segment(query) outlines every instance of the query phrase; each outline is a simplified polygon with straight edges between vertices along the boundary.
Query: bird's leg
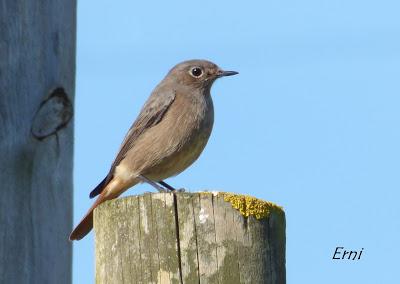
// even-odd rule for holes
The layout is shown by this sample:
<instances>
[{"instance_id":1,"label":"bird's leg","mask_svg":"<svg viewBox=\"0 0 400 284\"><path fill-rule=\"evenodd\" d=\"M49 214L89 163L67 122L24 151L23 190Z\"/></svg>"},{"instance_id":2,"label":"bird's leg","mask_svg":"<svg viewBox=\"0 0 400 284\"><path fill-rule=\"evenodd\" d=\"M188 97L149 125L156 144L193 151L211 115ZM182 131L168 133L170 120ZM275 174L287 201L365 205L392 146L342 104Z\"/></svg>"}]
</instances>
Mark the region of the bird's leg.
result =
<instances>
[{"instance_id":1,"label":"bird's leg","mask_svg":"<svg viewBox=\"0 0 400 284\"><path fill-rule=\"evenodd\" d=\"M155 182L154 182L146 177L142 175L139 175L138 178L143 182L147 183L151 185L155 188L160 192L167 192L166 189L165 189L159 185Z\"/></svg>"},{"instance_id":2,"label":"bird's leg","mask_svg":"<svg viewBox=\"0 0 400 284\"><path fill-rule=\"evenodd\" d=\"M163 181L161 181L157 182L166 188L171 191L178 192L185 192L185 189L184 188L176 189L170 185Z\"/></svg>"},{"instance_id":3,"label":"bird's leg","mask_svg":"<svg viewBox=\"0 0 400 284\"><path fill-rule=\"evenodd\" d=\"M177 190L165 182L163 181L158 181L159 184L171 191L175 191Z\"/></svg>"}]
</instances>

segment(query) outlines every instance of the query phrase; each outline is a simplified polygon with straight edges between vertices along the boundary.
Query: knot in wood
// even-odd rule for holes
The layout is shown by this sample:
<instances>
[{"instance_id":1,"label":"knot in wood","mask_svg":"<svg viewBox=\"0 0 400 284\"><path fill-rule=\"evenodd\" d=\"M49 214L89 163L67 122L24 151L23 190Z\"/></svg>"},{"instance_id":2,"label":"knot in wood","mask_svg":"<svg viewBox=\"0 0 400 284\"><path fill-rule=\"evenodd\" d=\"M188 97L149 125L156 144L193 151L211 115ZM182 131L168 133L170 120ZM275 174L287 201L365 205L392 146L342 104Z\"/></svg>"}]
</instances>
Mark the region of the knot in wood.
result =
<instances>
[{"instance_id":1,"label":"knot in wood","mask_svg":"<svg viewBox=\"0 0 400 284\"><path fill-rule=\"evenodd\" d=\"M70 100L65 92L63 88L56 88L46 99L42 101L34 117L31 129L31 133L36 139L41 140L45 139L45 138L57 133L59 130L67 126L71 119L73 115L73 109L72 104Z\"/></svg>"}]
</instances>

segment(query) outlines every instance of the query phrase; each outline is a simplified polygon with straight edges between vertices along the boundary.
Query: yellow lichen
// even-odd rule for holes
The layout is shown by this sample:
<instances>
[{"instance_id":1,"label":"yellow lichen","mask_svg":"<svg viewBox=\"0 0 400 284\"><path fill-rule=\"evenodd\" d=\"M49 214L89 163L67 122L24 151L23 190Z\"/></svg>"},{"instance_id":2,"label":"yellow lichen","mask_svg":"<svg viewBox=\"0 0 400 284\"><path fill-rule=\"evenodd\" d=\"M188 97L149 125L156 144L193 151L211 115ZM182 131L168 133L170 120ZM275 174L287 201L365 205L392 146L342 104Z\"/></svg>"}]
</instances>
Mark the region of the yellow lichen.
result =
<instances>
[{"instance_id":1,"label":"yellow lichen","mask_svg":"<svg viewBox=\"0 0 400 284\"><path fill-rule=\"evenodd\" d=\"M283 208L271 202L264 201L247 195L243 195L228 193L223 193L225 201L231 203L233 207L239 211L242 215L246 217L253 216L257 219L267 218L273 209L274 211L283 212Z\"/></svg>"}]
</instances>

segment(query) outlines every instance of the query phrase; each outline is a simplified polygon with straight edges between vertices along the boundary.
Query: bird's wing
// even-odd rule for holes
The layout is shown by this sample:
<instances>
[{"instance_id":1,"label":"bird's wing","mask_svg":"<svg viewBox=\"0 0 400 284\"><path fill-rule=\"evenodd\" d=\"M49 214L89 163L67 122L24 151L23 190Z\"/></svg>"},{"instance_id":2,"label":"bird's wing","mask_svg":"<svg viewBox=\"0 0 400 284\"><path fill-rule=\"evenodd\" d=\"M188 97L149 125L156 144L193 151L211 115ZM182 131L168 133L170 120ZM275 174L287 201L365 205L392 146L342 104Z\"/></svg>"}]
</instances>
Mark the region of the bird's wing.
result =
<instances>
[{"instance_id":1,"label":"bird's wing","mask_svg":"<svg viewBox=\"0 0 400 284\"><path fill-rule=\"evenodd\" d=\"M115 167L123 160L127 153L133 146L139 136L145 132L148 129L156 125L160 122L170 106L173 102L175 98L175 91L171 91L161 92L154 92L147 101L143 107L139 115L129 130L122 143L119 151L112 165L109 173L107 177L107 182L111 180Z\"/></svg>"}]
</instances>

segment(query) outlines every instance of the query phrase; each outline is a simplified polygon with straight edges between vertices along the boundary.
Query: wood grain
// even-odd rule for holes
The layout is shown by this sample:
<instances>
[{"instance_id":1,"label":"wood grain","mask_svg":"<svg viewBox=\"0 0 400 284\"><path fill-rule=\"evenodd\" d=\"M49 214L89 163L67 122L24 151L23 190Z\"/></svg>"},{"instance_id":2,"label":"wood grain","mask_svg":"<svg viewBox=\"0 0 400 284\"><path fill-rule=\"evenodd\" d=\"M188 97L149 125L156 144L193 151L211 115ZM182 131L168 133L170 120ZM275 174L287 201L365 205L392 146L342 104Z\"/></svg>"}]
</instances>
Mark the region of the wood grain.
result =
<instances>
[{"instance_id":1,"label":"wood grain","mask_svg":"<svg viewBox=\"0 0 400 284\"><path fill-rule=\"evenodd\" d=\"M72 257L72 247L67 238L72 226L72 193L73 125L72 121L75 81L75 44L76 22L76 2L64 0L44 1L12 0L0 0L0 192L0 283L71 283Z\"/></svg>"},{"instance_id":2,"label":"wood grain","mask_svg":"<svg viewBox=\"0 0 400 284\"><path fill-rule=\"evenodd\" d=\"M94 223L96 243L96 283L218 283L222 284L249 283L267 283L280 284L285 283L285 216L283 211L277 207L271 208L268 216L262 219L257 219L253 216L245 217L232 207L231 203L225 201L223 192L216 195L209 193L177 193L174 199L174 194L168 193L146 194L109 201L98 207L94 213ZM126 257L127 252L137 255L134 257ZM132 221L126 223L127 218Z\"/></svg>"}]
</instances>

